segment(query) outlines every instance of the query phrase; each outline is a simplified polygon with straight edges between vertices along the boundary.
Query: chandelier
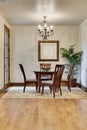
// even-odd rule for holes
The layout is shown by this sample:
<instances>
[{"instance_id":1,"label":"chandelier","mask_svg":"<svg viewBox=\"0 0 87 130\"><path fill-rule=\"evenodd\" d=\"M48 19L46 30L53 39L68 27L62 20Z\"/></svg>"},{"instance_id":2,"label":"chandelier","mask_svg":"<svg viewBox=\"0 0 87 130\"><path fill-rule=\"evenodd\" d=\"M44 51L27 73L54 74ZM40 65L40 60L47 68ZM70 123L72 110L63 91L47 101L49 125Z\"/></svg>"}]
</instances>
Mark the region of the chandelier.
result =
<instances>
[{"instance_id":1,"label":"chandelier","mask_svg":"<svg viewBox=\"0 0 87 130\"><path fill-rule=\"evenodd\" d=\"M47 24L47 16L43 16L44 20L43 21L43 25L38 25L38 35L44 39L42 40L47 40L47 37L52 36L54 33L53 29L53 25L49 26Z\"/></svg>"}]
</instances>

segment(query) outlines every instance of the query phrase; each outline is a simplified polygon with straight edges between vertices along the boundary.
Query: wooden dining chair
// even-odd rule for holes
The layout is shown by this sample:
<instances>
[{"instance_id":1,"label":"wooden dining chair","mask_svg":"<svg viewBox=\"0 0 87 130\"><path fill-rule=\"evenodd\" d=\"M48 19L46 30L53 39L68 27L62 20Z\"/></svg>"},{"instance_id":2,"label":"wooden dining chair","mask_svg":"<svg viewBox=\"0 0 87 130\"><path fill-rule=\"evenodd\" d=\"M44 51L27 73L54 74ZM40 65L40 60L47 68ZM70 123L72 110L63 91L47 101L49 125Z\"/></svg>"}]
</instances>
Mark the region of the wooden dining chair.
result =
<instances>
[{"instance_id":1,"label":"wooden dining chair","mask_svg":"<svg viewBox=\"0 0 87 130\"><path fill-rule=\"evenodd\" d=\"M51 69L51 64L45 63L40 63L40 71L50 71ZM52 74L51 73L49 74L41 74L41 81L48 80L52 80Z\"/></svg>"},{"instance_id":2,"label":"wooden dining chair","mask_svg":"<svg viewBox=\"0 0 87 130\"><path fill-rule=\"evenodd\" d=\"M34 83L36 87L36 92L37 90L37 80L35 79L26 79L26 76L23 65L21 64L19 64L21 72L22 72L24 80L24 87L23 92L25 92L26 85L29 83L31 84Z\"/></svg>"},{"instance_id":3,"label":"wooden dining chair","mask_svg":"<svg viewBox=\"0 0 87 130\"><path fill-rule=\"evenodd\" d=\"M71 64L68 72L67 79L63 79L62 81L67 83L68 89L71 93L71 76L74 68L74 64Z\"/></svg>"},{"instance_id":4,"label":"wooden dining chair","mask_svg":"<svg viewBox=\"0 0 87 130\"><path fill-rule=\"evenodd\" d=\"M54 76L53 75L53 80L49 81L42 81L41 85L42 87L42 94L41 92L42 96L44 92L44 87L47 86L49 86L50 90L51 93L53 90L53 97L55 97L55 94L56 90L60 90L60 95L62 95L61 84L61 80L63 73L64 69L64 65L58 65L58 63L55 67Z\"/></svg>"}]
</instances>

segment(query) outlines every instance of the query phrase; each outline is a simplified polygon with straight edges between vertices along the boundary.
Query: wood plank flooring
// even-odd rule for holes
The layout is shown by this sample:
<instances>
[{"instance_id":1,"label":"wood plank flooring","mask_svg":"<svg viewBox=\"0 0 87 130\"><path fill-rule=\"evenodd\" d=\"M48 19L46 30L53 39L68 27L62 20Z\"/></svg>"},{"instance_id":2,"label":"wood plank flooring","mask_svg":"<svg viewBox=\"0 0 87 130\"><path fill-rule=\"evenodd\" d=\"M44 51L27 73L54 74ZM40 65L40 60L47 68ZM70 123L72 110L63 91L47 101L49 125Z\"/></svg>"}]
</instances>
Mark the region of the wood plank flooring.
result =
<instances>
[{"instance_id":1,"label":"wood plank flooring","mask_svg":"<svg viewBox=\"0 0 87 130\"><path fill-rule=\"evenodd\" d=\"M87 130L87 100L85 99L0 99L0 130Z\"/></svg>"}]
</instances>

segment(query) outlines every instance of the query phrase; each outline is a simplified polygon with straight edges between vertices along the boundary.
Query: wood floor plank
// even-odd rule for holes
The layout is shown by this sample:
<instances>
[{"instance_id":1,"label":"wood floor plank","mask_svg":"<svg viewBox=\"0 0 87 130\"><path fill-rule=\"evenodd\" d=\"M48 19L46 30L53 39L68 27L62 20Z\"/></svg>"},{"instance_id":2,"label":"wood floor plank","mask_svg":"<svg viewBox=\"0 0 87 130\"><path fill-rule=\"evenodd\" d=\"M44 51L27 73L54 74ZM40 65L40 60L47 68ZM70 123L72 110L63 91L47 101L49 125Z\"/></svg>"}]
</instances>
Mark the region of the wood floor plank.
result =
<instances>
[{"instance_id":1,"label":"wood floor plank","mask_svg":"<svg viewBox=\"0 0 87 130\"><path fill-rule=\"evenodd\" d=\"M23 99L0 99L0 130L86 130L87 126L87 99L29 99L25 99L21 98Z\"/></svg>"}]
</instances>

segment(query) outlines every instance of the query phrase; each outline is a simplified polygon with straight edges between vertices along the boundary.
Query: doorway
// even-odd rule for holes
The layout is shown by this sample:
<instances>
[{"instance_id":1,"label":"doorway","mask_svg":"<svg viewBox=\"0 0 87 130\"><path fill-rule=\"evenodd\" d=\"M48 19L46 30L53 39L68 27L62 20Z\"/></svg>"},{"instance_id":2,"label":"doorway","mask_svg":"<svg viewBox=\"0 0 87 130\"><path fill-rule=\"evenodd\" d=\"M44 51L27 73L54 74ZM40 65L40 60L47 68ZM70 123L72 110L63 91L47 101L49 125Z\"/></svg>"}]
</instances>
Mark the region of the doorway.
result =
<instances>
[{"instance_id":1,"label":"doorway","mask_svg":"<svg viewBox=\"0 0 87 130\"><path fill-rule=\"evenodd\" d=\"M10 86L10 32L9 28L5 25L4 26L4 87L6 87Z\"/></svg>"}]
</instances>

